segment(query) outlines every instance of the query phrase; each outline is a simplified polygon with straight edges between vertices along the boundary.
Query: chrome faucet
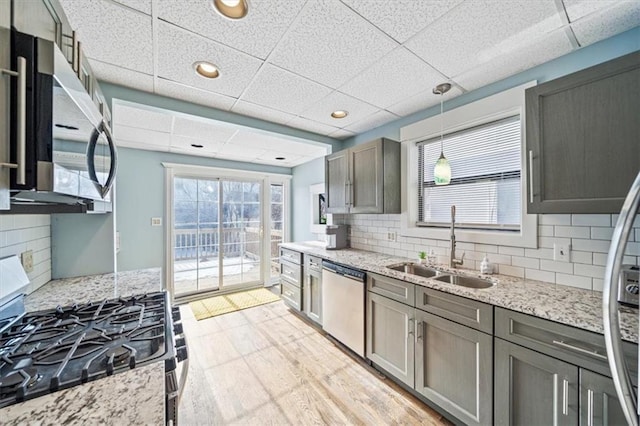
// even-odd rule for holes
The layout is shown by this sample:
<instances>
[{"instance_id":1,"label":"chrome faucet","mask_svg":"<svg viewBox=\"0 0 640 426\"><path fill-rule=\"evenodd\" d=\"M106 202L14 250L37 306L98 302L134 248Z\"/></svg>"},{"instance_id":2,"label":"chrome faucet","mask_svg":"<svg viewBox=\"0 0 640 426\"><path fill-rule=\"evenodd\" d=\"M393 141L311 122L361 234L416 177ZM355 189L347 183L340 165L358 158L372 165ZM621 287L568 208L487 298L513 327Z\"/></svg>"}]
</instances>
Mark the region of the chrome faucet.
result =
<instances>
[{"instance_id":1,"label":"chrome faucet","mask_svg":"<svg viewBox=\"0 0 640 426\"><path fill-rule=\"evenodd\" d=\"M450 247L451 245L450 254L450 267L455 269L458 265L462 265L463 263L465 252L460 259L456 259L455 249L456 245L455 230L455 213L456 209L455 205L451 205L451 224Z\"/></svg>"}]
</instances>

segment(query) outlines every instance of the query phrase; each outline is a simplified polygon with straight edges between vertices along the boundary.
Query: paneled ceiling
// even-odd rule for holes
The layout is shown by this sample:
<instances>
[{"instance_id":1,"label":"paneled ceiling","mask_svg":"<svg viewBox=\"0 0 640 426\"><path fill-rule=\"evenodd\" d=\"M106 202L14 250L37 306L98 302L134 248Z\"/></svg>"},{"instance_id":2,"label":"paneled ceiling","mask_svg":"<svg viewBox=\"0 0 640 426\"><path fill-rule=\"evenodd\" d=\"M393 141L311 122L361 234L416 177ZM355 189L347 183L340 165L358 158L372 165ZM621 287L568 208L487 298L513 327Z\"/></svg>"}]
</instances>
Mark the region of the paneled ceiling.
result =
<instances>
[{"instance_id":1,"label":"paneled ceiling","mask_svg":"<svg viewBox=\"0 0 640 426\"><path fill-rule=\"evenodd\" d=\"M339 139L344 139L437 104L440 98L431 91L437 84L448 81L454 86L444 99L457 96L640 25L640 0L259 0L249 0L249 13L243 20L231 20L216 14L210 0L60 0L72 25L78 30L86 55L99 79L109 82L269 121ZM220 77L206 80L194 73L193 63L197 61L210 61L219 67ZM350 112L345 119L333 119L329 113L338 109Z\"/></svg>"}]
</instances>

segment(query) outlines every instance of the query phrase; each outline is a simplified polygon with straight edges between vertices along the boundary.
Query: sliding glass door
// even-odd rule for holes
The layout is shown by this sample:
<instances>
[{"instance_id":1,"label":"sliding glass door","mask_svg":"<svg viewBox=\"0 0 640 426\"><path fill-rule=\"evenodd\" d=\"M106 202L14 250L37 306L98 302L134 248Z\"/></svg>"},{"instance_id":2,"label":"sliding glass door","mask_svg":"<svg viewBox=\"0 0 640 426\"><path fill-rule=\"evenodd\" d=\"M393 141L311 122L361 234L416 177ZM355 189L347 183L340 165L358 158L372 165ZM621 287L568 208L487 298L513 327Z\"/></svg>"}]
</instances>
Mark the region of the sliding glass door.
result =
<instances>
[{"instance_id":1,"label":"sliding glass door","mask_svg":"<svg viewBox=\"0 0 640 426\"><path fill-rule=\"evenodd\" d=\"M180 296L202 292L254 285L264 281L262 270L263 246L262 239L263 219L262 194L263 183L259 180L242 180L183 177L176 176L173 180L173 256L172 263L174 296Z\"/></svg>"}]
</instances>

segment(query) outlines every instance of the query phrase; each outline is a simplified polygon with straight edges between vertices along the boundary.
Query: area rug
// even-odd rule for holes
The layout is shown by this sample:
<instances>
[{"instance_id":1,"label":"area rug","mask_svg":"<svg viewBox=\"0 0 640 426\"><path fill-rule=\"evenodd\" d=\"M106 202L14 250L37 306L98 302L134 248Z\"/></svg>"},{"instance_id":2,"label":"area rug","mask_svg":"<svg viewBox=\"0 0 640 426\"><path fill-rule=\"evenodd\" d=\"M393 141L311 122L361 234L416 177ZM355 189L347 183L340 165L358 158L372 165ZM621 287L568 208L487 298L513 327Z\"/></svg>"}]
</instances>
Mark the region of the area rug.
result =
<instances>
[{"instance_id":1,"label":"area rug","mask_svg":"<svg viewBox=\"0 0 640 426\"><path fill-rule=\"evenodd\" d=\"M228 294L191 302L189 304L197 320L201 320L228 313L273 302L280 300L279 296L264 288L260 288L241 292Z\"/></svg>"}]
</instances>

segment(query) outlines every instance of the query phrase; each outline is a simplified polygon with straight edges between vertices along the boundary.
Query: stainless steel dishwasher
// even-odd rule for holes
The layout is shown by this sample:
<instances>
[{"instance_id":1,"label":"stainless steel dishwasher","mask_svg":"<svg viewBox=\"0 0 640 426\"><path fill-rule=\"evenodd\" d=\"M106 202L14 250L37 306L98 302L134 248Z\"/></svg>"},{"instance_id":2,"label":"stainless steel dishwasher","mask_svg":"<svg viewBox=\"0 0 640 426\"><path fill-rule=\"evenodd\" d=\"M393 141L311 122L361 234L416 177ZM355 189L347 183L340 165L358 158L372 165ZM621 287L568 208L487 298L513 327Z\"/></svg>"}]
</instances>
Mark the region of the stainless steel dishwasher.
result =
<instances>
[{"instance_id":1,"label":"stainless steel dishwasher","mask_svg":"<svg viewBox=\"0 0 640 426\"><path fill-rule=\"evenodd\" d=\"M323 261L322 281L323 285L322 291L323 329L329 334L361 357L365 357L365 273L361 271L327 261Z\"/></svg>"}]
</instances>

